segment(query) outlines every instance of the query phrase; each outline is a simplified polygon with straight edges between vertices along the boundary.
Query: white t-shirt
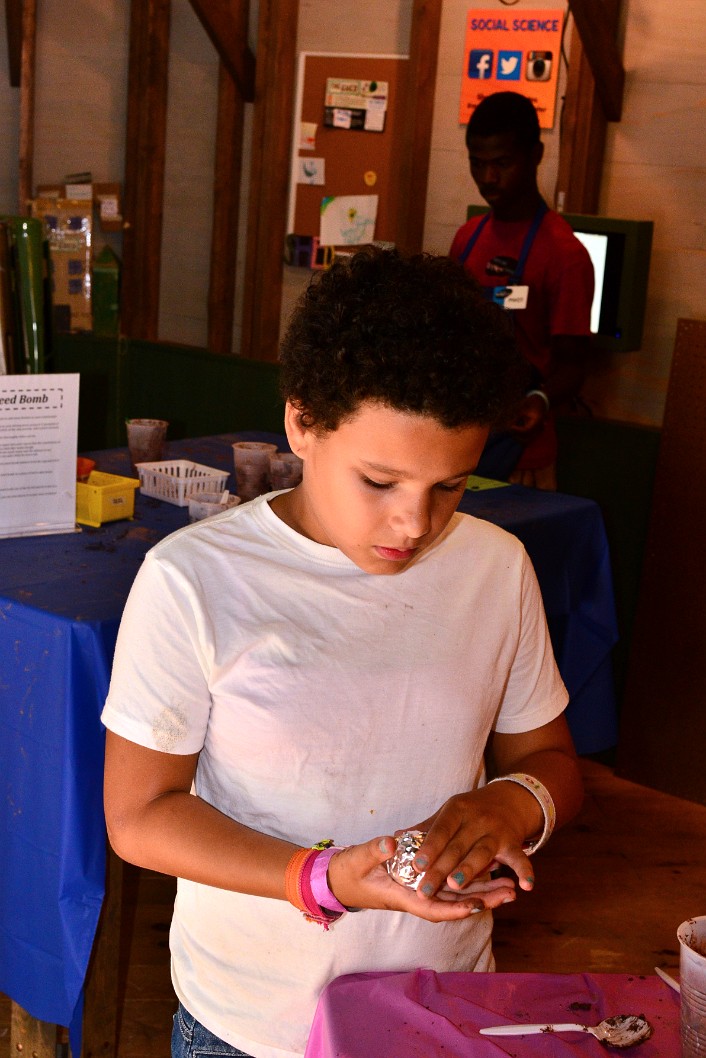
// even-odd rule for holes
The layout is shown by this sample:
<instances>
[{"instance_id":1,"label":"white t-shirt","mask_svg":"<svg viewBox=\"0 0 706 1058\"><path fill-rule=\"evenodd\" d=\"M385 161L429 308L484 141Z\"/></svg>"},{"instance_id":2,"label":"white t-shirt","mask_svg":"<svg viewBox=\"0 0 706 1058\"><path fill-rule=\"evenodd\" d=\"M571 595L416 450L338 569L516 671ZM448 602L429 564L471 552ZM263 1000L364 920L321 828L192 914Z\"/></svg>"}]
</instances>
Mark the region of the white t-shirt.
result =
<instances>
[{"instance_id":1,"label":"white t-shirt","mask_svg":"<svg viewBox=\"0 0 706 1058\"><path fill-rule=\"evenodd\" d=\"M511 734L537 728L561 714L568 698L555 666L535 574L519 540L490 523L456 513L442 536L407 569L393 577L364 573L338 550L306 539L279 520L264 497L178 531L149 551L125 607L103 721L108 728L131 741L166 753L199 753L195 793L249 827L306 846L329 836L344 846L420 823L450 796L483 782L483 752L490 729ZM171 937L173 986L181 1002L213 1033L256 1058L295 1058L303 1053L319 992L336 975L369 970L401 970L424 966L440 971L493 970L490 912L459 922L432 924L405 913L369 910L344 916L326 933L286 902L240 894L179 880Z\"/></svg>"}]
</instances>

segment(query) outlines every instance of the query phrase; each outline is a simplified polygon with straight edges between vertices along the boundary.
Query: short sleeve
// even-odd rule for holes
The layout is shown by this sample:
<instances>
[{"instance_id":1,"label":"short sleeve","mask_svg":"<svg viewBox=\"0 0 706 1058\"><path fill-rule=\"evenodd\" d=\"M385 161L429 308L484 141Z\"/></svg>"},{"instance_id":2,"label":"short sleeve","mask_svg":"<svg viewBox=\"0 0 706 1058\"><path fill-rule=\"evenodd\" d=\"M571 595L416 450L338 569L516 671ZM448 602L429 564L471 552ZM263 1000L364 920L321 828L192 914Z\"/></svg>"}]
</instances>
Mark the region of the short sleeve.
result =
<instances>
[{"instance_id":1,"label":"short sleeve","mask_svg":"<svg viewBox=\"0 0 706 1058\"><path fill-rule=\"evenodd\" d=\"M517 648L510 670L504 696L494 727L497 732L512 734L535 729L548 723L562 713L568 703L568 694L559 673L554 656L539 587L534 570L528 557L524 552L520 590L520 616Z\"/></svg>"},{"instance_id":2,"label":"short sleeve","mask_svg":"<svg viewBox=\"0 0 706 1058\"><path fill-rule=\"evenodd\" d=\"M116 734L147 748L178 754L199 752L203 745L211 704L207 678L208 662L198 593L184 578L149 553L140 569L127 600L118 635L109 692L102 715L103 724Z\"/></svg>"}]
</instances>

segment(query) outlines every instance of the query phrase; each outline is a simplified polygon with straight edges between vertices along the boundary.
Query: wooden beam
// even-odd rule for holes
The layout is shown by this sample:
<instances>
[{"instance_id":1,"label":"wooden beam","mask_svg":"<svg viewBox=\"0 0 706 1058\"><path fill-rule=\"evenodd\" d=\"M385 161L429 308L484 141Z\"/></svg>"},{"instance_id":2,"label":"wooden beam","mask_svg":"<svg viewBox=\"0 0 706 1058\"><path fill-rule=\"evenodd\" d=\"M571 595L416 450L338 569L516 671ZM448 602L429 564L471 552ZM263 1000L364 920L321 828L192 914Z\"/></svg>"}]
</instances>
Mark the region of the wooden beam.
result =
<instances>
[{"instance_id":1,"label":"wooden beam","mask_svg":"<svg viewBox=\"0 0 706 1058\"><path fill-rule=\"evenodd\" d=\"M260 6L250 185L247 255L244 282L243 328L242 355L257 359L273 361L277 359L283 278L283 253L286 230L293 109L297 29L298 0L261 0Z\"/></svg>"},{"instance_id":2,"label":"wooden beam","mask_svg":"<svg viewBox=\"0 0 706 1058\"><path fill-rule=\"evenodd\" d=\"M156 340L158 336L160 271L165 163L169 45L170 0L132 0L131 11L126 138L123 263L121 302L121 326L127 337Z\"/></svg>"},{"instance_id":3,"label":"wooden beam","mask_svg":"<svg viewBox=\"0 0 706 1058\"><path fill-rule=\"evenodd\" d=\"M598 212L607 128L607 117L599 96L594 76L580 36L575 27L571 40L566 91L561 120L561 134L555 205L561 211L592 214ZM615 31L618 22L621 0L603 0L602 6L609 26Z\"/></svg>"},{"instance_id":4,"label":"wooden beam","mask_svg":"<svg viewBox=\"0 0 706 1058\"><path fill-rule=\"evenodd\" d=\"M241 175L243 155L244 101L229 71L222 62L219 71L219 83L214 176L214 190L209 291L208 296L208 346L211 351L224 355L232 354L235 289L239 220ZM248 19L248 0L232 0L233 13L243 37L247 37Z\"/></svg>"},{"instance_id":5,"label":"wooden beam","mask_svg":"<svg viewBox=\"0 0 706 1058\"><path fill-rule=\"evenodd\" d=\"M240 95L247 102L253 102L255 93L255 59L248 45L247 30L242 33L242 23L238 16L238 11L234 12L228 0L190 0L192 7L219 54L221 61L226 67L238 88Z\"/></svg>"},{"instance_id":6,"label":"wooden beam","mask_svg":"<svg viewBox=\"0 0 706 1058\"><path fill-rule=\"evenodd\" d=\"M34 127L35 119L35 83L37 7L36 0L23 0L21 34L20 111L19 150L19 215L28 215L31 211L31 201L34 195L33 182Z\"/></svg>"},{"instance_id":7,"label":"wooden beam","mask_svg":"<svg viewBox=\"0 0 706 1058\"><path fill-rule=\"evenodd\" d=\"M422 250L427 189L442 0L414 0L410 42L401 155L399 159L397 236L398 245L409 252L418 252Z\"/></svg>"},{"instance_id":8,"label":"wooden beam","mask_svg":"<svg viewBox=\"0 0 706 1058\"><path fill-rule=\"evenodd\" d=\"M9 83L11 87L19 87L21 82L22 21L23 5L22 0L5 0L6 27L9 71Z\"/></svg>"},{"instance_id":9,"label":"wooden beam","mask_svg":"<svg viewBox=\"0 0 706 1058\"><path fill-rule=\"evenodd\" d=\"M607 121L619 121L622 113L625 74L621 58L617 49L615 37L615 27L610 16L607 4L598 0L569 0L569 6L596 84L596 90L601 101Z\"/></svg>"}]
</instances>

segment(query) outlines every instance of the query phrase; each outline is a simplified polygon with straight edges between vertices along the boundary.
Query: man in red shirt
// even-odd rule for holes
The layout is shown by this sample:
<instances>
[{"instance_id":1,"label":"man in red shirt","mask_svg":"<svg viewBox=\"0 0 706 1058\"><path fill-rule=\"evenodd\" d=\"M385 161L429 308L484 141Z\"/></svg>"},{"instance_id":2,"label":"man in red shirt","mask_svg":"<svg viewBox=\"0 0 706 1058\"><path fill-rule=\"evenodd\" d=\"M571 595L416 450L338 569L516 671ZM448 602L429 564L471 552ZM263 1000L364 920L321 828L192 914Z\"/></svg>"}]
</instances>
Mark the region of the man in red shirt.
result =
<instances>
[{"instance_id":1,"label":"man in red shirt","mask_svg":"<svg viewBox=\"0 0 706 1058\"><path fill-rule=\"evenodd\" d=\"M533 369L533 381L510 432L522 446L519 460L509 477L513 481L548 489L556 488L556 434L552 412L575 401L585 376L590 338L590 315L594 283L591 259L564 218L547 207L537 186L537 170L543 156L538 117L532 102L516 92L501 92L484 98L471 115L466 135L472 177L491 212L472 219L458 229L449 254L464 265L491 297L513 313L518 345Z\"/></svg>"}]
</instances>

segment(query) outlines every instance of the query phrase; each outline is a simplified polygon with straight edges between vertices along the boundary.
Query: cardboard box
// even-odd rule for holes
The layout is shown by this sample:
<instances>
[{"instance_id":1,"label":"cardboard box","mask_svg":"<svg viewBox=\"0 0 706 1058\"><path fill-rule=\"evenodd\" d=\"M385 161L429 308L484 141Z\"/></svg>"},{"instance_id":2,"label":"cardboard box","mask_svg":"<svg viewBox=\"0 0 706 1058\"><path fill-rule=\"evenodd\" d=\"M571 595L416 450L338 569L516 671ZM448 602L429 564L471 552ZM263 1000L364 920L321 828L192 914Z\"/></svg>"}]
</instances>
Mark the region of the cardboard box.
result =
<instances>
[{"instance_id":1,"label":"cardboard box","mask_svg":"<svg viewBox=\"0 0 706 1058\"><path fill-rule=\"evenodd\" d=\"M83 332L92 330L91 289L92 239L92 200L75 200L51 197L36 198L32 204L32 215L42 220L49 249L49 264L53 327L58 332Z\"/></svg>"}]
</instances>

